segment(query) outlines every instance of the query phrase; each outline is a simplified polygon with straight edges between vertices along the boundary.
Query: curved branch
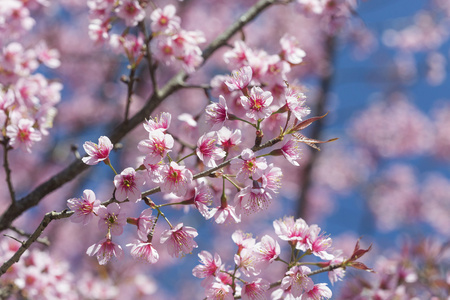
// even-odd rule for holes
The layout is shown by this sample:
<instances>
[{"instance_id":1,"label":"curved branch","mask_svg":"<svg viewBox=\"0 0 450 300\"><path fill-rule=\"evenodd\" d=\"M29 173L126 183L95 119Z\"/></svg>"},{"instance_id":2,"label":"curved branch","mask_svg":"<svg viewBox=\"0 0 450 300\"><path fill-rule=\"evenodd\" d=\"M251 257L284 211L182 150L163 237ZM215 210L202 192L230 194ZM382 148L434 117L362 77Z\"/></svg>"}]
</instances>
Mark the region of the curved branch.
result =
<instances>
[{"instance_id":1,"label":"curved branch","mask_svg":"<svg viewBox=\"0 0 450 300\"><path fill-rule=\"evenodd\" d=\"M18 262L23 253L30 247L32 243L36 241L44 230L49 224L53 220L61 219L70 217L74 212L65 210L61 212L50 212L46 214L40 224L30 237L29 237L27 241L23 242L21 246L9 260L4 263L0 268L0 276L4 274L14 263Z\"/></svg>"},{"instance_id":2,"label":"curved branch","mask_svg":"<svg viewBox=\"0 0 450 300\"><path fill-rule=\"evenodd\" d=\"M15 219L28 209L38 204L42 198L60 187L64 184L72 180L89 167L80 160L77 160L60 172L45 182L41 184L26 196L11 204L3 213L0 217L0 231L7 229ZM113 144L118 142L133 129L141 123L170 95L183 87L184 81L188 78L188 74L183 71L177 74L161 89L153 93L147 101L145 106L130 119L125 121L120 124L108 135ZM204 62L218 49L224 45L232 36L260 14L263 10L276 3L275 0L260 0L245 13L222 34L215 39L203 52Z\"/></svg>"}]
</instances>

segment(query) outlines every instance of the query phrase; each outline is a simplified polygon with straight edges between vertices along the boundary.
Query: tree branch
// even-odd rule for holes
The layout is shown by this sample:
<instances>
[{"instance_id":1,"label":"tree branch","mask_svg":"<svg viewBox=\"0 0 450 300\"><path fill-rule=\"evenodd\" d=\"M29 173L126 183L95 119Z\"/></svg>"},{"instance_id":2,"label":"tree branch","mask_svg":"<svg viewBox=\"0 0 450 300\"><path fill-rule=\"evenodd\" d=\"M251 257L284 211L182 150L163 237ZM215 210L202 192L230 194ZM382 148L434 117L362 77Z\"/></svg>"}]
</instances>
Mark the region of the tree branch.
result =
<instances>
[{"instance_id":1,"label":"tree branch","mask_svg":"<svg viewBox=\"0 0 450 300\"><path fill-rule=\"evenodd\" d=\"M317 97L316 102L315 113L320 116L324 115L326 113L325 109L328 97L331 87L334 73L333 70L333 65L335 50L335 36L328 36L326 40L326 48L328 68L325 72L326 72L321 79L320 86L320 91ZM296 217L306 218L305 215L308 203L307 194L311 186L312 172L313 168L316 163L319 156L319 151L315 151L313 150L309 159L303 171L303 174L300 186L301 186L301 190L298 202ZM323 126L323 120L318 120L312 128L311 138L319 141Z\"/></svg>"},{"instance_id":2,"label":"tree branch","mask_svg":"<svg viewBox=\"0 0 450 300\"><path fill-rule=\"evenodd\" d=\"M89 167L80 160L77 160L60 172L45 182L41 184L27 195L14 203L12 203L0 217L0 231L7 229L15 219L28 209L36 205L47 195L73 179ZM113 144L118 142L133 129L140 124L169 96L178 90L183 87L185 79L189 78L186 72L182 71L177 74L159 91L154 91L147 101L144 107L130 119L121 123L108 135ZM244 14L222 34L213 41L203 52L204 62L218 49L222 46L237 32L256 17L264 10L276 2L274 0L260 0Z\"/></svg>"},{"instance_id":3,"label":"tree branch","mask_svg":"<svg viewBox=\"0 0 450 300\"><path fill-rule=\"evenodd\" d=\"M18 262L20 258L23 254L31 245L34 242L38 239L40 235L53 219L54 220L70 217L74 212L65 210L61 212L50 212L46 214L40 224L27 241L23 242L22 245L14 255L0 267L0 276L2 276L14 263Z\"/></svg>"}]
</instances>

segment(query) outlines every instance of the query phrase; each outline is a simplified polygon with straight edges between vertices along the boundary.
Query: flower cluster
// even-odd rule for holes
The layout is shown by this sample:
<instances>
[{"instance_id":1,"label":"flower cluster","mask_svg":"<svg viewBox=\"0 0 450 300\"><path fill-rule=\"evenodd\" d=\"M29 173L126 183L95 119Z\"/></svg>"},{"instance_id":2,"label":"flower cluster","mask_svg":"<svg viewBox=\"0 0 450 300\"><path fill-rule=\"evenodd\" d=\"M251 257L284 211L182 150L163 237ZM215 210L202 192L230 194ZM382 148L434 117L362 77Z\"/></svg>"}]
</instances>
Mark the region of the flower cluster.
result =
<instances>
[{"instance_id":1,"label":"flower cluster","mask_svg":"<svg viewBox=\"0 0 450 300\"><path fill-rule=\"evenodd\" d=\"M3 133L3 141L13 148L20 148L30 153L33 144L41 140L43 135L48 135L48 129L52 127L52 123L56 113L55 105L60 101L62 87L60 83L50 81L40 73L35 72L42 65L51 68L57 68L60 64L58 50L50 49L45 42L41 41L33 46L27 46L14 40L33 28L34 19L30 17L30 10L47 1L37 1L33 6L33 1L17 1L13 0L2 4L0 11L0 120L0 127Z\"/></svg>"},{"instance_id":2,"label":"flower cluster","mask_svg":"<svg viewBox=\"0 0 450 300\"><path fill-rule=\"evenodd\" d=\"M267 299L270 293L271 285L267 279L268 269L273 266L276 262L286 264L286 271L283 277L276 284L272 284L272 288L277 287L271 294L271 299L329 299L333 295L325 283L314 283L310 276L313 272L307 265L329 266L338 260L332 255L318 256L327 261L323 263L309 263L302 260L305 256L318 253L314 245L317 241L317 225L308 226L302 218L296 220L292 217L288 217L274 222L275 232L280 240L288 241L291 245L291 258L289 262L280 258L281 248L277 240L268 235L264 235L259 242L250 235L238 230L233 233L232 240L239 247L234 257L235 268L228 268L218 253L213 254L203 251L198 254L201 264L196 266L192 272L195 277L202 278L202 286L205 290L206 299L234 299L237 295L244 299ZM329 273L338 272L341 279L343 275L344 258L342 258ZM325 272L329 269L325 268L317 270L314 274ZM331 239L326 237L327 244L331 245ZM355 251L362 251L356 246ZM365 250L357 253L363 255Z\"/></svg>"},{"instance_id":3,"label":"flower cluster","mask_svg":"<svg viewBox=\"0 0 450 300\"><path fill-rule=\"evenodd\" d=\"M137 36L130 34L119 35L110 32L114 21L113 15L123 21L126 27L135 27L147 17L150 19L150 25L152 37L150 44L151 51L155 59L167 65L179 62L184 69L190 73L203 62L202 53L199 44L204 43L205 39L203 33L199 31L187 31L181 27L181 19L176 14L176 9L174 5L167 5L162 8L155 8L148 16L146 12L147 5L145 1L129 0L112 1L104 0L88 0L88 4L91 19L89 27L89 32L91 39L99 43L109 42L113 48L124 52L132 64L138 63L143 56L146 48L147 41L145 41L144 33L140 32Z\"/></svg>"}]
</instances>

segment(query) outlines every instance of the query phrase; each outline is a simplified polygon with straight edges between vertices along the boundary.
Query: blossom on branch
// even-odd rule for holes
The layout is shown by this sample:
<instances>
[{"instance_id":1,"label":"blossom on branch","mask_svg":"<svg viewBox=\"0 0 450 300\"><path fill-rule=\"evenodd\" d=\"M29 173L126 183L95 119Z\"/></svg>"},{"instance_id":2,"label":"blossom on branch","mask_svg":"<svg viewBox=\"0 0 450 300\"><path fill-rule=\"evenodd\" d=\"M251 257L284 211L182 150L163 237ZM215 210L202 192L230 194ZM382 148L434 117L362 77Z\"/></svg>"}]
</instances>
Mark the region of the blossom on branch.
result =
<instances>
[{"instance_id":1,"label":"blossom on branch","mask_svg":"<svg viewBox=\"0 0 450 300\"><path fill-rule=\"evenodd\" d=\"M109 155L112 149L113 149L113 145L108 137L104 136L100 136L98 144L88 141L84 143L83 147L86 152L89 156L87 157L83 157L82 160L85 164L92 165L97 164L102 161L109 162Z\"/></svg>"},{"instance_id":2,"label":"blossom on branch","mask_svg":"<svg viewBox=\"0 0 450 300\"><path fill-rule=\"evenodd\" d=\"M169 230L165 230L162 234L160 240L161 244L166 244L167 249L169 254L174 257L179 257L180 254L184 255L192 252L193 248L198 248L197 243L193 240L198 234L196 229L188 226L183 226L183 223L179 223L178 225Z\"/></svg>"},{"instance_id":3,"label":"blossom on branch","mask_svg":"<svg viewBox=\"0 0 450 300\"><path fill-rule=\"evenodd\" d=\"M162 181L160 187L162 192L173 193L179 197L185 196L189 187L192 183L193 177L192 173L184 166L179 165L173 161L168 165L164 165L161 169L161 173L160 171Z\"/></svg>"},{"instance_id":4,"label":"blossom on branch","mask_svg":"<svg viewBox=\"0 0 450 300\"><path fill-rule=\"evenodd\" d=\"M96 255L99 263L100 265L104 265L114 256L120 259L123 255L123 251L120 245L118 245L114 243L109 239L106 238L88 248L86 253L90 256L92 256Z\"/></svg>"},{"instance_id":5,"label":"blossom on branch","mask_svg":"<svg viewBox=\"0 0 450 300\"><path fill-rule=\"evenodd\" d=\"M74 215L71 217L71 221L75 223L81 223L86 226L90 221L95 213L96 215L100 206L100 200L97 200L95 194L92 190L87 189L83 191L83 196L80 198L74 198L67 200L67 204L70 209L74 211Z\"/></svg>"}]
</instances>

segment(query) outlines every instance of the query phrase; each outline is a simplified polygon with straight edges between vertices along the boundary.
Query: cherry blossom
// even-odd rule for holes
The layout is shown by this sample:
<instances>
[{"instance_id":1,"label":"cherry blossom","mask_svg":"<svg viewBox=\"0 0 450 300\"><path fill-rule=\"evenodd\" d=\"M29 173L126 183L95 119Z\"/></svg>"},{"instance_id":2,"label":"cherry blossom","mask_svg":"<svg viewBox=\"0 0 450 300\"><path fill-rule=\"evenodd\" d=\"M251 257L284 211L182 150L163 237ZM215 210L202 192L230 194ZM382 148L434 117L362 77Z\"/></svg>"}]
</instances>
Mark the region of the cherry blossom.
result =
<instances>
[{"instance_id":1,"label":"cherry blossom","mask_svg":"<svg viewBox=\"0 0 450 300\"><path fill-rule=\"evenodd\" d=\"M137 0L121 0L119 1L119 5L115 10L116 14L125 21L126 25L131 27L136 26L139 22L143 20L145 16L145 12Z\"/></svg>"},{"instance_id":2,"label":"cherry blossom","mask_svg":"<svg viewBox=\"0 0 450 300\"><path fill-rule=\"evenodd\" d=\"M228 109L225 98L221 95L219 97L219 102L217 103L213 103L207 106L205 110L206 112L206 122L212 125L214 129L215 128L223 126L224 122L228 119Z\"/></svg>"},{"instance_id":3,"label":"cherry blossom","mask_svg":"<svg viewBox=\"0 0 450 300\"><path fill-rule=\"evenodd\" d=\"M226 127L222 127L221 129L217 131L218 142L223 149L227 152L241 143L241 139L242 135L241 130L237 129L232 132L231 130Z\"/></svg>"},{"instance_id":4,"label":"cherry blossom","mask_svg":"<svg viewBox=\"0 0 450 300\"><path fill-rule=\"evenodd\" d=\"M71 221L75 223L81 223L84 225L88 224L92 218L94 214L96 215L100 206L100 200L96 199L95 193L91 190L87 189L83 191L83 198L74 198L67 200L67 204L70 209L74 211L74 215L71 217Z\"/></svg>"},{"instance_id":5,"label":"cherry blossom","mask_svg":"<svg viewBox=\"0 0 450 300\"><path fill-rule=\"evenodd\" d=\"M138 148L142 153L146 154L146 164L156 164L160 162L171 150L174 144L174 138L169 134L165 134L159 130L156 130L149 132L149 139L139 142Z\"/></svg>"},{"instance_id":6,"label":"cherry blossom","mask_svg":"<svg viewBox=\"0 0 450 300\"><path fill-rule=\"evenodd\" d=\"M270 106L273 100L272 94L268 91L264 91L259 87L253 87L250 92L249 97L245 96L240 97L242 105L246 111L246 116L254 120L258 120L267 118L271 115L272 111L271 112Z\"/></svg>"},{"instance_id":7,"label":"cherry blossom","mask_svg":"<svg viewBox=\"0 0 450 300\"><path fill-rule=\"evenodd\" d=\"M171 5L167 5L163 8L158 8L153 11L150 16L151 22L152 20L151 27L152 31L154 32L173 33L179 30L181 21L180 17L175 15L176 11L175 6Z\"/></svg>"},{"instance_id":8,"label":"cherry blossom","mask_svg":"<svg viewBox=\"0 0 450 300\"><path fill-rule=\"evenodd\" d=\"M89 165L93 165L97 164L102 161L109 162L109 155L114 146L113 145L108 137L104 136L100 136L98 144L89 141L84 143L83 147L86 152L89 156L87 157L83 157L82 160L85 163Z\"/></svg>"},{"instance_id":9,"label":"cherry blossom","mask_svg":"<svg viewBox=\"0 0 450 300\"><path fill-rule=\"evenodd\" d=\"M325 283L318 283L320 284L315 284L313 288L302 295L302 299L307 300L316 300L329 299L332 297L332 293Z\"/></svg>"},{"instance_id":10,"label":"cherry blossom","mask_svg":"<svg viewBox=\"0 0 450 300\"><path fill-rule=\"evenodd\" d=\"M252 70L250 66L244 66L238 70L234 70L228 80L225 81L225 83L231 91L238 90L242 90L246 88L250 82L252 78Z\"/></svg>"},{"instance_id":11,"label":"cherry blossom","mask_svg":"<svg viewBox=\"0 0 450 300\"><path fill-rule=\"evenodd\" d=\"M153 246L151 242L143 242L139 240L138 239L135 243L131 243L126 245L128 247L132 247L130 251L131 254L134 258L144 260L151 264L156 263L159 259L159 255L157 251Z\"/></svg>"},{"instance_id":12,"label":"cherry blossom","mask_svg":"<svg viewBox=\"0 0 450 300\"><path fill-rule=\"evenodd\" d=\"M102 205L98 208L98 214L99 218L98 226L100 230L109 232L113 235L121 235L123 232L123 227L126 223L126 214L117 203L112 203L106 207Z\"/></svg>"},{"instance_id":13,"label":"cherry blossom","mask_svg":"<svg viewBox=\"0 0 450 300\"><path fill-rule=\"evenodd\" d=\"M195 266L191 273L198 278L204 278L204 281L202 282L202 286L207 286L213 282L214 278L219 274L222 263L220 256L216 252L213 257L213 255L207 251L202 250L198 255L200 259L200 265Z\"/></svg>"},{"instance_id":14,"label":"cherry blossom","mask_svg":"<svg viewBox=\"0 0 450 300\"><path fill-rule=\"evenodd\" d=\"M215 161L224 158L226 154L222 149L216 146L217 142L217 136L216 132L208 132L200 137L197 143L196 153L200 160L204 162L207 167L216 167L217 165Z\"/></svg>"},{"instance_id":15,"label":"cherry blossom","mask_svg":"<svg viewBox=\"0 0 450 300\"><path fill-rule=\"evenodd\" d=\"M285 94L286 104L288 108L295 116L299 121L302 121L304 117L305 117L310 114L311 111L310 108L305 105L306 100L306 96L301 92L290 88L286 90Z\"/></svg>"},{"instance_id":16,"label":"cherry blossom","mask_svg":"<svg viewBox=\"0 0 450 300\"><path fill-rule=\"evenodd\" d=\"M243 300L259 300L266 299L266 292L270 287L270 283L265 280L261 278L259 278L254 281L250 283L246 283L243 287L241 292L241 296Z\"/></svg>"},{"instance_id":17,"label":"cherry blossom","mask_svg":"<svg viewBox=\"0 0 450 300\"><path fill-rule=\"evenodd\" d=\"M170 125L171 121L171 114L167 112L162 112L159 116L154 118L155 119L150 119L145 122L144 125L145 130L149 132L150 133L154 131L155 130L160 130L164 132L166 132Z\"/></svg>"},{"instance_id":18,"label":"cherry blossom","mask_svg":"<svg viewBox=\"0 0 450 300\"><path fill-rule=\"evenodd\" d=\"M33 128L34 122L29 119L20 119L17 124L8 125L6 129L6 133L9 138L9 144L14 148L21 148L25 150L31 154L31 147L33 143L41 140L41 133Z\"/></svg>"},{"instance_id":19,"label":"cherry blossom","mask_svg":"<svg viewBox=\"0 0 450 300\"><path fill-rule=\"evenodd\" d=\"M253 249L255 257L257 258L258 262L260 268L265 268L277 258L279 257L281 250L280 246L277 241L268 235L262 237L260 242L256 243Z\"/></svg>"},{"instance_id":20,"label":"cherry blossom","mask_svg":"<svg viewBox=\"0 0 450 300\"><path fill-rule=\"evenodd\" d=\"M161 244L166 244L167 249L169 254L174 257L178 257L192 252L193 248L198 248L197 243L193 240L198 234L196 229L188 226L184 226L182 222L177 225L169 230L165 230L162 234L160 240Z\"/></svg>"},{"instance_id":21,"label":"cherry blossom","mask_svg":"<svg viewBox=\"0 0 450 300\"><path fill-rule=\"evenodd\" d=\"M233 160L231 163L233 169L238 170L236 178L239 182L245 182L250 176L254 180L258 180L262 176L263 172L267 167L267 163L264 157L257 158L252 150L248 149L244 149L241 154L241 160Z\"/></svg>"},{"instance_id":22,"label":"cherry blossom","mask_svg":"<svg viewBox=\"0 0 450 300\"><path fill-rule=\"evenodd\" d=\"M184 166L179 165L173 161L168 165L164 165L161 170L162 181L160 187L163 192L173 193L179 197L183 197L186 193L193 180L193 176L191 172Z\"/></svg>"},{"instance_id":23,"label":"cherry blossom","mask_svg":"<svg viewBox=\"0 0 450 300\"><path fill-rule=\"evenodd\" d=\"M143 176L140 172L136 172L132 167L128 167L119 174L114 177L114 184L116 188L115 196L118 201L122 201L128 199L131 201L136 201L136 202L141 200L141 193L139 188L143 185L145 181Z\"/></svg>"},{"instance_id":24,"label":"cherry blossom","mask_svg":"<svg viewBox=\"0 0 450 300\"><path fill-rule=\"evenodd\" d=\"M221 282L213 282L206 290L206 299L217 300L230 300L234 299L233 292L233 291L230 285L225 284Z\"/></svg>"},{"instance_id":25,"label":"cherry blossom","mask_svg":"<svg viewBox=\"0 0 450 300\"><path fill-rule=\"evenodd\" d=\"M123 251L120 245L118 245L114 243L109 239L105 238L99 242L95 244L94 244L88 248L86 253L90 256L92 256L96 255L99 263L100 265L104 265L114 256L120 259L123 255Z\"/></svg>"},{"instance_id":26,"label":"cherry blossom","mask_svg":"<svg viewBox=\"0 0 450 300\"><path fill-rule=\"evenodd\" d=\"M299 43L294 36L293 36L286 34L280 39L280 43L282 48L282 57L288 62L292 64L300 64L303 60L303 59L306 55L305 51L303 50L299 47Z\"/></svg>"},{"instance_id":27,"label":"cherry blossom","mask_svg":"<svg viewBox=\"0 0 450 300\"><path fill-rule=\"evenodd\" d=\"M281 284L281 288L285 290L290 289L290 293L295 297L300 297L303 293L311 290L314 286L313 280L305 275L311 272L311 269L305 266L295 266L290 268L286 275L282 280Z\"/></svg>"}]
</instances>

